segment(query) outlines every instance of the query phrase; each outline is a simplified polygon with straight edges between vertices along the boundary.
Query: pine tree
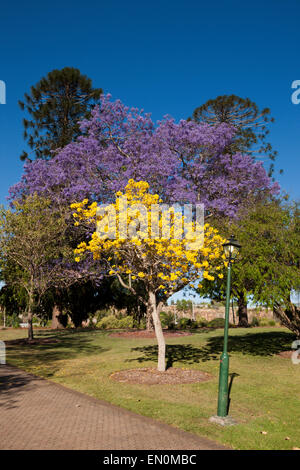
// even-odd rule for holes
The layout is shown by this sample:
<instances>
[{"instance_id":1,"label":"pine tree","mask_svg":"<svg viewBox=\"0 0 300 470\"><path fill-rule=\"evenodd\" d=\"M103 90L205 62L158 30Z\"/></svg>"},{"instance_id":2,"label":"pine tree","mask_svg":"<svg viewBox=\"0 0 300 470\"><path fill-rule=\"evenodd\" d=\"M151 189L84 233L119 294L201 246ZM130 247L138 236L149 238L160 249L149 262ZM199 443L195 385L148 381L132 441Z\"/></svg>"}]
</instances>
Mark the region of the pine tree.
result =
<instances>
[{"instance_id":1,"label":"pine tree","mask_svg":"<svg viewBox=\"0 0 300 470\"><path fill-rule=\"evenodd\" d=\"M31 119L23 118L24 132L24 137L36 158L50 159L53 155L53 151L66 145L76 138L79 134L79 129L78 120L89 116L91 108L102 93L102 88L94 89L90 78L81 74L79 69L68 67L58 70L56 69L50 72L44 77L34 86L32 86L29 94L25 93L25 97L24 101L18 101L22 110L26 110ZM28 159L28 154L24 151L20 158L24 160Z\"/></svg>"},{"instance_id":2,"label":"pine tree","mask_svg":"<svg viewBox=\"0 0 300 470\"><path fill-rule=\"evenodd\" d=\"M236 134L228 150L233 154L239 152L252 155L254 157L264 155L269 157L274 162L278 151L274 151L270 143L265 140L269 133L268 124L274 122L274 118L270 117L270 108L265 108L260 110L257 105L248 98L244 98L234 95L222 95L208 101L194 110L193 115L191 119L200 123L206 123L212 125L219 123L225 123L233 125L236 130ZM270 176L274 170L274 165L275 164L271 163L269 172Z\"/></svg>"}]
</instances>

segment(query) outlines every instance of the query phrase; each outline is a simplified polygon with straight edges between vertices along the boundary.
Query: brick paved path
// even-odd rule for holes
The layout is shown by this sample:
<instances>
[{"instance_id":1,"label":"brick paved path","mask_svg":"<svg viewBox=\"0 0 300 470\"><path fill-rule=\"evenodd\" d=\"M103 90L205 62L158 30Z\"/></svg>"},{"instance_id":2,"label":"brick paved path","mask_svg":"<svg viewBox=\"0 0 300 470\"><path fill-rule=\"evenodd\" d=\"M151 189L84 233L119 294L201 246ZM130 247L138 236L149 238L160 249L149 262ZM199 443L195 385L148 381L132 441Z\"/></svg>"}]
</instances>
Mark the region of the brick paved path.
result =
<instances>
[{"instance_id":1,"label":"brick paved path","mask_svg":"<svg viewBox=\"0 0 300 470\"><path fill-rule=\"evenodd\" d=\"M0 449L41 449L126 450L171 450L226 449L220 445L208 440L125 410L121 408L83 394L46 380L41 379L11 366L0 365Z\"/></svg>"}]
</instances>

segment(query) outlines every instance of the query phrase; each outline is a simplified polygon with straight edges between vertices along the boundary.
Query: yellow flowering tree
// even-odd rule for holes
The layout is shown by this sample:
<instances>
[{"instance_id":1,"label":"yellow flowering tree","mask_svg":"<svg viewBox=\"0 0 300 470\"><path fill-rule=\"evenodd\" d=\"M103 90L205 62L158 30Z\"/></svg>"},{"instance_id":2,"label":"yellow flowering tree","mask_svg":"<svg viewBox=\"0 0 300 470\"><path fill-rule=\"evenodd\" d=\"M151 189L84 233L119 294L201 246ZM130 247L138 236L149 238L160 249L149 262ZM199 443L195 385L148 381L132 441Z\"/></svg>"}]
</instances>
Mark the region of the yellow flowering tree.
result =
<instances>
[{"instance_id":1,"label":"yellow flowering tree","mask_svg":"<svg viewBox=\"0 0 300 470\"><path fill-rule=\"evenodd\" d=\"M159 314L163 304L170 296L190 283L205 278L212 281L216 275L223 276L220 272L223 265L222 245L224 241L215 229L206 224L202 226L195 221L188 221L186 216L176 208L163 206L159 195L150 193L148 183L143 181L137 182L129 180L124 193L118 192L114 203L104 208L94 203L89 205L87 200L73 204L75 225L83 224L91 229L91 224L96 227L89 241L80 243L75 250L76 261L80 262L87 252L92 252L94 259L102 259L107 265L109 275L116 275L121 285L136 295L135 283L140 282L144 283L145 298L141 299L147 307L147 317L152 318L158 345L158 371L165 371L165 342Z\"/></svg>"}]
</instances>

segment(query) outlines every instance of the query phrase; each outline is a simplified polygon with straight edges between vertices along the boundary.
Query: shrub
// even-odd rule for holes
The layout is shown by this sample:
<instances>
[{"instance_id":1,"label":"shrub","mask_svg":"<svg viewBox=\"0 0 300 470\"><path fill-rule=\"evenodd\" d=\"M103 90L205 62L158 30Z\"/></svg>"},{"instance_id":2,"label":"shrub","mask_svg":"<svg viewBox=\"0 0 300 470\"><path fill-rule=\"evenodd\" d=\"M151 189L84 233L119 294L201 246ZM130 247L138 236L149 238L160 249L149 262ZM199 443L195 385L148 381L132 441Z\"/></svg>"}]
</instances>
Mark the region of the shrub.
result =
<instances>
[{"instance_id":1,"label":"shrub","mask_svg":"<svg viewBox=\"0 0 300 470\"><path fill-rule=\"evenodd\" d=\"M189 318L182 318L179 320L178 327L180 329L184 329L182 330L196 328L198 327L198 323L195 321Z\"/></svg>"},{"instance_id":2,"label":"shrub","mask_svg":"<svg viewBox=\"0 0 300 470\"><path fill-rule=\"evenodd\" d=\"M206 327L208 325L208 321L204 318L201 318L197 320L197 326L200 328Z\"/></svg>"},{"instance_id":3,"label":"shrub","mask_svg":"<svg viewBox=\"0 0 300 470\"><path fill-rule=\"evenodd\" d=\"M276 326L276 321L272 319L264 318L260 318L262 319L258 320L259 322L259 326L264 326L262 327L269 326Z\"/></svg>"},{"instance_id":4,"label":"shrub","mask_svg":"<svg viewBox=\"0 0 300 470\"><path fill-rule=\"evenodd\" d=\"M266 326L270 326L270 321L272 322L274 320L269 320L268 318L261 318L259 321L259 326L265 327ZM275 325L275 322L274 323Z\"/></svg>"},{"instance_id":5,"label":"shrub","mask_svg":"<svg viewBox=\"0 0 300 470\"><path fill-rule=\"evenodd\" d=\"M119 328L119 321L115 316L111 315L103 317L97 324L97 327L103 329L108 329Z\"/></svg>"},{"instance_id":6,"label":"shrub","mask_svg":"<svg viewBox=\"0 0 300 470\"><path fill-rule=\"evenodd\" d=\"M45 327L51 327L52 321L51 319L48 319L44 317L42 317L42 319L40 321L40 326Z\"/></svg>"},{"instance_id":7,"label":"shrub","mask_svg":"<svg viewBox=\"0 0 300 470\"><path fill-rule=\"evenodd\" d=\"M146 318L142 318L139 323L135 325L138 329L146 329Z\"/></svg>"},{"instance_id":8,"label":"shrub","mask_svg":"<svg viewBox=\"0 0 300 470\"><path fill-rule=\"evenodd\" d=\"M133 328L133 317L131 316L127 316L120 319L117 318L113 315L103 317L97 324L97 327L103 329L120 329Z\"/></svg>"},{"instance_id":9,"label":"shrub","mask_svg":"<svg viewBox=\"0 0 300 470\"><path fill-rule=\"evenodd\" d=\"M253 316L251 323L251 327L258 327L260 324L259 319L255 316Z\"/></svg>"},{"instance_id":10,"label":"shrub","mask_svg":"<svg viewBox=\"0 0 300 470\"><path fill-rule=\"evenodd\" d=\"M223 318L216 318L212 320L207 324L208 327L217 328L224 328L225 324L225 319Z\"/></svg>"},{"instance_id":11,"label":"shrub","mask_svg":"<svg viewBox=\"0 0 300 470\"><path fill-rule=\"evenodd\" d=\"M17 314L13 314L12 316L7 316L6 319L6 326L15 328L19 328L20 326L21 321Z\"/></svg>"},{"instance_id":12,"label":"shrub","mask_svg":"<svg viewBox=\"0 0 300 470\"><path fill-rule=\"evenodd\" d=\"M198 328L198 324L197 321L193 320L191 320L190 327L192 329Z\"/></svg>"},{"instance_id":13,"label":"shrub","mask_svg":"<svg viewBox=\"0 0 300 470\"><path fill-rule=\"evenodd\" d=\"M173 329L175 328L174 315L170 312L167 313L163 311L160 314L161 323L163 328Z\"/></svg>"},{"instance_id":14,"label":"shrub","mask_svg":"<svg viewBox=\"0 0 300 470\"><path fill-rule=\"evenodd\" d=\"M102 309L103 310L98 310L91 316L97 319L97 323L100 322L101 319L108 316L111 316L110 312L108 310Z\"/></svg>"},{"instance_id":15,"label":"shrub","mask_svg":"<svg viewBox=\"0 0 300 470\"><path fill-rule=\"evenodd\" d=\"M127 316L118 320L119 324L119 328L133 328L133 317L131 316Z\"/></svg>"},{"instance_id":16,"label":"shrub","mask_svg":"<svg viewBox=\"0 0 300 470\"><path fill-rule=\"evenodd\" d=\"M178 328L181 329L185 330L186 329L189 327L189 324L191 320L187 318L180 318L178 322Z\"/></svg>"},{"instance_id":17,"label":"shrub","mask_svg":"<svg viewBox=\"0 0 300 470\"><path fill-rule=\"evenodd\" d=\"M35 315L33 315L32 321L33 325L38 326L40 326L40 319Z\"/></svg>"}]
</instances>

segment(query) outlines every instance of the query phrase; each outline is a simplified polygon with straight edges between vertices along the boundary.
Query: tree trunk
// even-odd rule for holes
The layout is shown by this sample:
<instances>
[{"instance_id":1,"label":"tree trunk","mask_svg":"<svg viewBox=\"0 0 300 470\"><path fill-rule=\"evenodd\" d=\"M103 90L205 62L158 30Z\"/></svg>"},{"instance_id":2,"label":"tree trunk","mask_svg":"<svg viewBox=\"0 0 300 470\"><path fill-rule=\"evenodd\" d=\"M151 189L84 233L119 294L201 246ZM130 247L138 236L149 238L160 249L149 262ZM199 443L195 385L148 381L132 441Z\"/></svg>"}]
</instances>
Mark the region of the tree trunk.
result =
<instances>
[{"instance_id":1,"label":"tree trunk","mask_svg":"<svg viewBox=\"0 0 300 470\"><path fill-rule=\"evenodd\" d=\"M196 320L195 315L194 304L192 300L192 320L195 321Z\"/></svg>"},{"instance_id":2,"label":"tree trunk","mask_svg":"<svg viewBox=\"0 0 300 470\"><path fill-rule=\"evenodd\" d=\"M238 300L238 311L237 313L239 321L238 326L243 327L247 327L249 326L248 319L247 305L247 301L246 297L244 293L239 293Z\"/></svg>"},{"instance_id":3,"label":"tree trunk","mask_svg":"<svg viewBox=\"0 0 300 470\"><path fill-rule=\"evenodd\" d=\"M159 310L156 304L156 297L154 292L150 292L149 297L148 308L153 319L154 327L157 341L158 345L158 361L157 370L163 373L166 369L166 361L165 357L166 351L166 346L160 319L159 314ZM148 310L147 313L148 316Z\"/></svg>"},{"instance_id":4,"label":"tree trunk","mask_svg":"<svg viewBox=\"0 0 300 470\"><path fill-rule=\"evenodd\" d=\"M33 316L31 307L30 305L28 312L27 318L28 326L28 339L29 341L33 340L33 324L32 326Z\"/></svg>"},{"instance_id":5,"label":"tree trunk","mask_svg":"<svg viewBox=\"0 0 300 470\"><path fill-rule=\"evenodd\" d=\"M274 304L273 310L274 314L279 318L282 324L291 331L295 333L298 339L300 339L300 310L297 306L290 302L290 299L288 299L285 306L282 306L278 304Z\"/></svg>"},{"instance_id":6,"label":"tree trunk","mask_svg":"<svg viewBox=\"0 0 300 470\"><path fill-rule=\"evenodd\" d=\"M147 306L146 317L146 330L149 331L153 331L154 329L153 317L151 308L150 299Z\"/></svg>"},{"instance_id":7,"label":"tree trunk","mask_svg":"<svg viewBox=\"0 0 300 470\"><path fill-rule=\"evenodd\" d=\"M28 309L27 313L28 333L28 339L29 341L33 340L33 324L32 326L33 318L33 312L34 298L33 289L32 286L30 292L29 290Z\"/></svg>"},{"instance_id":8,"label":"tree trunk","mask_svg":"<svg viewBox=\"0 0 300 470\"><path fill-rule=\"evenodd\" d=\"M54 329L62 329L65 327L61 320L61 318L62 316L58 306L55 304L52 311L52 321L51 328Z\"/></svg>"}]
</instances>

